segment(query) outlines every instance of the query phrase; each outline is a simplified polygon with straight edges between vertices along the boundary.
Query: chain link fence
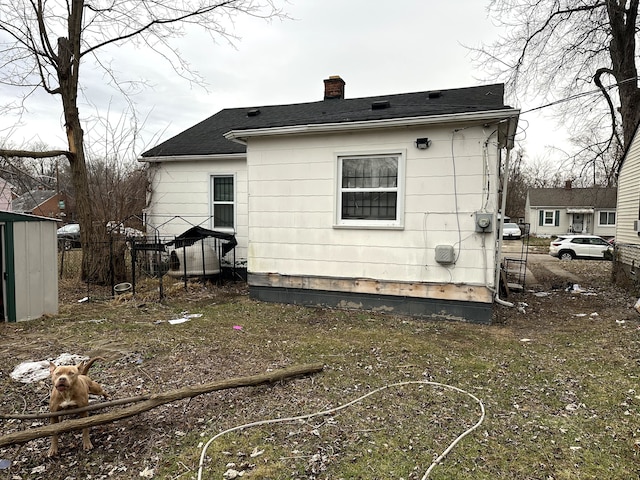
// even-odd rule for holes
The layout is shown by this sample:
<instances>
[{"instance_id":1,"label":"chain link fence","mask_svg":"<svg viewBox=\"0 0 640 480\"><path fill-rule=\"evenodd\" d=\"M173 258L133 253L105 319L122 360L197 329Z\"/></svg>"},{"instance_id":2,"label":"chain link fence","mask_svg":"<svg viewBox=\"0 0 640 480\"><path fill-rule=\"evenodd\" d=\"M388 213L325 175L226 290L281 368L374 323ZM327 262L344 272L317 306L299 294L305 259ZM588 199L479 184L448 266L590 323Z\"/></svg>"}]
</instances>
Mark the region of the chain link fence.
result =
<instances>
[{"instance_id":1,"label":"chain link fence","mask_svg":"<svg viewBox=\"0 0 640 480\"><path fill-rule=\"evenodd\" d=\"M167 285L175 286L179 282L187 289L189 282L195 281L221 283L227 281L246 281L244 270L237 268L235 253L236 240L233 234L204 229L196 226L189 229L182 234L173 236L145 235L138 231L134 234L130 231L119 229L112 230L108 238L103 242L93 243L91 247L84 252L84 263L89 267L82 282L86 287L86 298L114 297L125 293L129 294L144 293L145 297L155 297L161 300L167 295ZM59 275L62 281L80 280L82 276L83 251L66 242L60 246L58 255ZM107 269L106 275L94 275L93 268ZM107 282L94 282L92 278L108 278Z\"/></svg>"}]
</instances>

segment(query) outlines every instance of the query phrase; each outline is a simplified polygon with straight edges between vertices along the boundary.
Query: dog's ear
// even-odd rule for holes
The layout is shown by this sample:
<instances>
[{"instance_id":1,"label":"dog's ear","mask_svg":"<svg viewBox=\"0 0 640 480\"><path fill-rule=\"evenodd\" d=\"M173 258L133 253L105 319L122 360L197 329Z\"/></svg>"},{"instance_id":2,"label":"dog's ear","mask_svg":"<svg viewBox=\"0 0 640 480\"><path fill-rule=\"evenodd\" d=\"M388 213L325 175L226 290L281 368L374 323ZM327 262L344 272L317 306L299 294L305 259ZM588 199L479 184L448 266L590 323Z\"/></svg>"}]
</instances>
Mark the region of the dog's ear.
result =
<instances>
[{"instance_id":1,"label":"dog's ear","mask_svg":"<svg viewBox=\"0 0 640 480\"><path fill-rule=\"evenodd\" d=\"M53 362L50 361L49 364L49 369L51 374L53 374L53 373L57 367L56 366Z\"/></svg>"}]
</instances>

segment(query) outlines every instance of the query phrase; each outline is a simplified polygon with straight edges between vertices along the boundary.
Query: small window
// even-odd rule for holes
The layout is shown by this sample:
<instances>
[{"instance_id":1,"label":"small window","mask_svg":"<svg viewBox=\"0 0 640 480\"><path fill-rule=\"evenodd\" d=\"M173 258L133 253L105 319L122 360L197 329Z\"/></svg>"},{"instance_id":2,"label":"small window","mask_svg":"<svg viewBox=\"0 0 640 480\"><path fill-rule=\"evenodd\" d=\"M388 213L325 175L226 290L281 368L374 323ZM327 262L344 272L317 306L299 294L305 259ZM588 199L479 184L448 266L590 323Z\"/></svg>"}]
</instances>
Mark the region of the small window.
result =
<instances>
[{"instance_id":1,"label":"small window","mask_svg":"<svg viewBox=\"0 0 640 480\"><path fill-rule=\"evenodd\" d=\"M539 226L559 226L560 218L560 210L539 210Z\"/></svg>"},{"instance_id":2,"label":"small window","mask_svg":"<svg viewBox=\"0 0 640 480\"><path fill-rule=\"evenodd\" d=\"M402 169L402 156L398 154L391 155L379 155L339 157L338 162L338 210L337 215L338 225L367 226L401 226L402 218L402 193L401 189Z\"/></svg>"},{"instance_id":3,"label":"small window","mask_svg":"<svg viewBox=\"0 0 640 480\"><path fill-rule=\"evenodd\" d=\"M234 179L233 175L211 176L212 194L212 213L213 217L212 222L214 228L234 229L235 225L234 218L235 218L234 185Z\"/></svg>"},{"instance_id":4,"label":"small window","mask_svg":"<svg viewBox=\"0 0 640 480\"><path fill-rule=\"evenodd\" d=\"M603 211L599 213L599 225L604 226L614 226L616 221L616 212L608 211Z\"/></svg>"},{"instance_id":5,"label":"small window","mask_svg":"<svg viewBox=\"0 0 640 480\"><path fill-rule=\"evenodd\" d=\"M544 225L553 225L553 217L554 219L553 212L551 211L545 211L544 220Z\"/></svg>"}]
</instances>

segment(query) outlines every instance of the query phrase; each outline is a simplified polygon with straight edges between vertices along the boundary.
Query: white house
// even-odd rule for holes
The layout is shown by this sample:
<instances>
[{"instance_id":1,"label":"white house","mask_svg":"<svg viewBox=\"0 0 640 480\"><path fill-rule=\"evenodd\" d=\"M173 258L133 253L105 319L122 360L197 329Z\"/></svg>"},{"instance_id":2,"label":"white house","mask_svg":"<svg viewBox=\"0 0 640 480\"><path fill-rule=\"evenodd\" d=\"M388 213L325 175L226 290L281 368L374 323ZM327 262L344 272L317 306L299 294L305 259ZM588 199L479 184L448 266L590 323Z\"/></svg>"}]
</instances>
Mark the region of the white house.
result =
<instances>
[{"instance_id":1,"label":"white house","mask_svg":"<svg viewBox=\"0 0 640 480\"><path fill-rule=\"evenodd\" d=\"M613 272L615 283L637 290L640 282L638 271L640 264L640 134L638 128L622 160L618 175L617 218L615 235L616 239L616 247Z\"/></svg>"},{"instance_id":2,"label":"white house","mask_svg":"<svg viewBox=\"0 0 640 480\"><path fill-rule=\"evenodd\" d=\"M503 84L352 99L344 98L345 82L339 77L330 77L325 82L324 100L310 103L226 109L144 153L141 160L150 164L151 193L147 211L147 223L166 234L180 233L189 223L237 234L236 262L245 262L250 295L259 300L377 310L429 317L443 317L488 323L496 296L498 234L495 228L502 157L512 146L519 111L503 104Z\"/></svg>"},{"instance_id":3,"label":"white house","mask_svg":"<svg viewBox=\"0 0 640 480\"><path fill-rule=\"evenodd\" d=\"M561 234L572 233L594 234L606 237L615 237L616 219L616 205L617 189L600 187L580 188L573 188L570 181L567 181L564 188L536 188L528 190L525 208L525 222L530 224L530 234L538 236L556 236Z\"/></svg>"}]
</instances>

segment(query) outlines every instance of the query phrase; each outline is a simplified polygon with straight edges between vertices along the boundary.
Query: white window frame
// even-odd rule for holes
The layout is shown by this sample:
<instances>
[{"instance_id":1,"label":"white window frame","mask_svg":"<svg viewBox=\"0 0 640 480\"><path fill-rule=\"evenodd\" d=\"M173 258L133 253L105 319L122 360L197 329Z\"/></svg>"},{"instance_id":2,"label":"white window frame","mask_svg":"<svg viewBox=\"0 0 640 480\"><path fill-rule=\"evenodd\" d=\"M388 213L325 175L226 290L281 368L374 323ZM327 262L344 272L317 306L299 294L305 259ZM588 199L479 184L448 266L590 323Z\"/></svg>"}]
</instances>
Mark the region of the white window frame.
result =
<instances>
[{"instance_id":1,"label":"white window frame","mask_svg":"<svg viewBox=\"0 0 640 480\"><path fill-rule=\"evenodd\" d=\"M543 226L555 226L556 210L543 210ZM547 222L547 213L551 213L551 223Z\"/></svg>"},{"instance_id":2,"label":"white window frame","mask_svg":"<svg viewBox=\"0 0 640 480\"><path fill-rule=\"evenodd\" d=\"M609 227L615 226L616 224L616 211L612 210L603 210L598 212L598 226ZM600 223L602 213L607 214L607 220L609 220L611 214L614 216L614 222L612 223Z\"/></svg>"},{"instance_id":3,"label":"white window frame","mask_svg":"<svg viewBox=\"0 0 640 480\"><path fill-rule=\"evenodd\" d=\"M336 154L336 173L335 186L336 190L335 199L335 223L334 227L339 228L404 229L404 207L406 191L405 186L406 152L402 150L392 150L390 151L380 150L369 152L342 152ZM344 159L363 158L375 158L377 157L397 157L398 167L396 187L379 188L380 191L395 191L397 195L396 200L396 220L349 219L342 219L342 194L344 190L349 190L342 187L342 167Z\"/></svg>"},{"instance_id":4,"label":"white window frame","mask_svg":"<svg viewBox=\"0 0 640 480\"><path fill-rule=\"evenodd\" d=\"M232 173L209 173L209 188L210 190L209 195L210 203L209 201L210 215L210 228L217 231L229 233L235 233L237 222L237 184L236 175ZM233 181L233 201L215 201L214 196L215 192L214 187L214 182L215 178L220 178L223 177L231 177ZM233 227L224 226L224 227L215 225L215 204L222 205L220 204L233 205Z\"/></svg>"}]
</instances>

